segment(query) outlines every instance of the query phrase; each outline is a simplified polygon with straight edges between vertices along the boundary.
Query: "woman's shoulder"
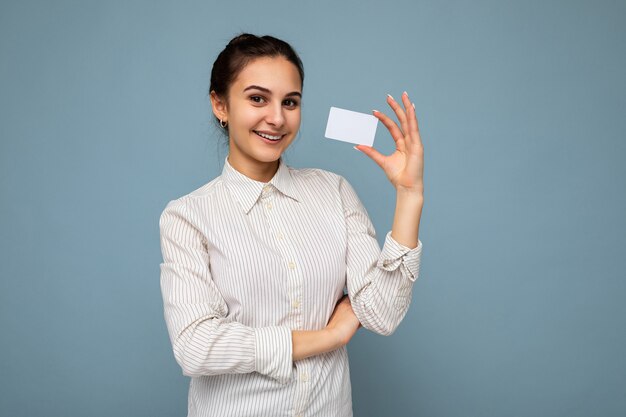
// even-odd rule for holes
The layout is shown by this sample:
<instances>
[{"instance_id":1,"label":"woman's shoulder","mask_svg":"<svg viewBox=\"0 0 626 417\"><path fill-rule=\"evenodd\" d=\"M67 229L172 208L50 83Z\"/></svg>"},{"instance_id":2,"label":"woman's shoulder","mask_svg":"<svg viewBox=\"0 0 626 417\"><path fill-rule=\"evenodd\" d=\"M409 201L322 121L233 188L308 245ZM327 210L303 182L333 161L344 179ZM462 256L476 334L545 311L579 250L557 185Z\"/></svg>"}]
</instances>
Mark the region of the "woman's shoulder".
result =
<instances>
[{"instance_id":1,"label":"woman's shoulder","mask_svg":"<svg viewBox=\"0 0 626 417\"><path fill-rule=\"evenodd\" d=\"M214 178L186 194L175 197L167 202L167 203L163 211L185 207L195 200L210 197L220 192L222 183L221 175L215 178Z\"/></svg>"}]
</instances>

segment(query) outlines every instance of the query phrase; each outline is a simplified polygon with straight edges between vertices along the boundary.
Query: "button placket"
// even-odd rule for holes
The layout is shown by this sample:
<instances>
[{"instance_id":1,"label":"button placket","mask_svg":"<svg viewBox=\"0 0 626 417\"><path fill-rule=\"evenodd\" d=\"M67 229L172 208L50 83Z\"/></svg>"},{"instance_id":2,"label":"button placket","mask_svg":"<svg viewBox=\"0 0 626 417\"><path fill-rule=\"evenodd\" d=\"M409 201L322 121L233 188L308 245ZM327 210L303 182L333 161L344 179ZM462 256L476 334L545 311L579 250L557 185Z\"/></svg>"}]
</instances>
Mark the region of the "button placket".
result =
<instances>
[{"instance_id":1,"label":"button placket","mask_svg":"<svg viewBox=\"0 0 626 417\"><path fill-rule=\"evenodd\" d=\"M294 403L295 415L303 415L309 404L311 391L310 378L310 358L306 358L296 362L297 380L297 394Z\"/></svg>"},{"instance_id":2,"label":"button placket","mask_svg":"<svg viewBox=\"0 0 626 417\"><path fill-rule=\"evenodd\" d=\"M289 323L292 329L302 329L303 323L302 308L303 292L302 294L303 276L303 272L299 264L299 260L284 233L287 229L287 225L282 222L281 210L282 204L288 198L273 190L267 195L262 193L262 202L270 230L270 236L276 236L272 244L277 250L283 260L283 267L285 272L287 295L289 304ZM269 203L272 208L268 208Z\"/></svg>"}]
</instances>

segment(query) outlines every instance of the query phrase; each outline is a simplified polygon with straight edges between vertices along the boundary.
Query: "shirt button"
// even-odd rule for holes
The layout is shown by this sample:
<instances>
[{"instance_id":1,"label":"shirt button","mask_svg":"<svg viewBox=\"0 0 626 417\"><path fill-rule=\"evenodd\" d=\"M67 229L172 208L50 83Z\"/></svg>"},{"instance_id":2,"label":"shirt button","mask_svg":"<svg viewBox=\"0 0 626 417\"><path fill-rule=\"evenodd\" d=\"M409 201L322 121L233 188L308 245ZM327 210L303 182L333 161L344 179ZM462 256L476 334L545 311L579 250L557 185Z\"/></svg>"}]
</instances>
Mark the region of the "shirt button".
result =
<instances>
[{"instance_id":1,"label":"shirt button","mask_svg":"<svg viewBox=\"0 0 626 417\"><path fill-rule=\"evenodd\" d=\"M279 240L283 240L284 238L284 237L283 233L279 232L277 235L277 237Z\"/></svg>"},{"instance_id":2,"label":"shirt button","mask_svg":"<svg viewBox=\"0 0 626 417\"><path fill-rule=\"evenodd\" d=\"M293 308L295 309L299 308L300 304L301 304L299 299L298 301L297 299L295 300L293 300L292 303Z\"/></svg>"},{"instance_id":3,"label":"shirt button","mask_svg":"<svg viewBox=\"0 0 626 417\"><path fill-rule=\"evenodd\" d=\"M272 209L272 205L271 203L267 203L266 206L267 209L270 210Z\"/></svg>"},{"instance_id":4,"label":"shirt button","mask_svg":"<svg viewBox=\"0 0 626 417\"><path fill-rule=\"evenodd\" d=\"M294 270L296 267L295 263L292 260L290 263L289 261L288 267L292 270Z\"/></svg>"},{"instance_id":5,"label":"shirt button","mask_svg":"<svg viewBox=\"0 0 626 417\"><path fill-rule=\"evenodd\" d=\"M308 380L308 374L307 372L303 372L300 377L300 380L303 382L307 382Z\"/></svg>"}]
</instances>

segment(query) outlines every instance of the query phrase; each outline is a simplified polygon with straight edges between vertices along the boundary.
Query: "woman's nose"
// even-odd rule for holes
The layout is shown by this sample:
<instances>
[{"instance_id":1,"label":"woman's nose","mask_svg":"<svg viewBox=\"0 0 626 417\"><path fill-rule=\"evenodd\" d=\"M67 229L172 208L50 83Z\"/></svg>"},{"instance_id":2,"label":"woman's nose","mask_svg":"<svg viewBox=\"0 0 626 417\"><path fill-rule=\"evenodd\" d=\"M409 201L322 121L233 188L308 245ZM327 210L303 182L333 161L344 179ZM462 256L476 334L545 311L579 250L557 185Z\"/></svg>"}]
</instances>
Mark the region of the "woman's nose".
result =
<instances>
[{"instance_id":1,"label":"woman's nose","mask_svg":"<svg viewBox=\"0 0 626 417\"><path fill-rule=\"evenodd\" d=\"M282 106L271 106L268 110L268 114L265 120L271 125L279 127L283 125L285 120Z\"/></svg>"}]
</instances>

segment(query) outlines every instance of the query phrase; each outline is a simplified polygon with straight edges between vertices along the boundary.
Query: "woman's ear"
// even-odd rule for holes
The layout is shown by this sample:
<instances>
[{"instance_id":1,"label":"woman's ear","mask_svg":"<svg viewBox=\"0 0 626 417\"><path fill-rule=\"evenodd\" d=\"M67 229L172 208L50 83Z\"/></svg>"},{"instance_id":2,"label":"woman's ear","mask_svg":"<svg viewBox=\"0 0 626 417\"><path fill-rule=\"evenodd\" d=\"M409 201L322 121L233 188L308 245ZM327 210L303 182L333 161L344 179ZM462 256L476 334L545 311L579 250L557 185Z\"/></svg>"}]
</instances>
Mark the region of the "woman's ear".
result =
<instances>
[{"instance_id":1,"label":"woman's ear","mask_svg":"<svg viewBox=\"0 0 626 417\"><path fill-rule=\"evenodd\" d=\"M215 91L211 91L210 96L213 114L221 121L228 122L227 113L227 105L226 101L222 97L218 96Z\"/></svg>"}]
</instances>

